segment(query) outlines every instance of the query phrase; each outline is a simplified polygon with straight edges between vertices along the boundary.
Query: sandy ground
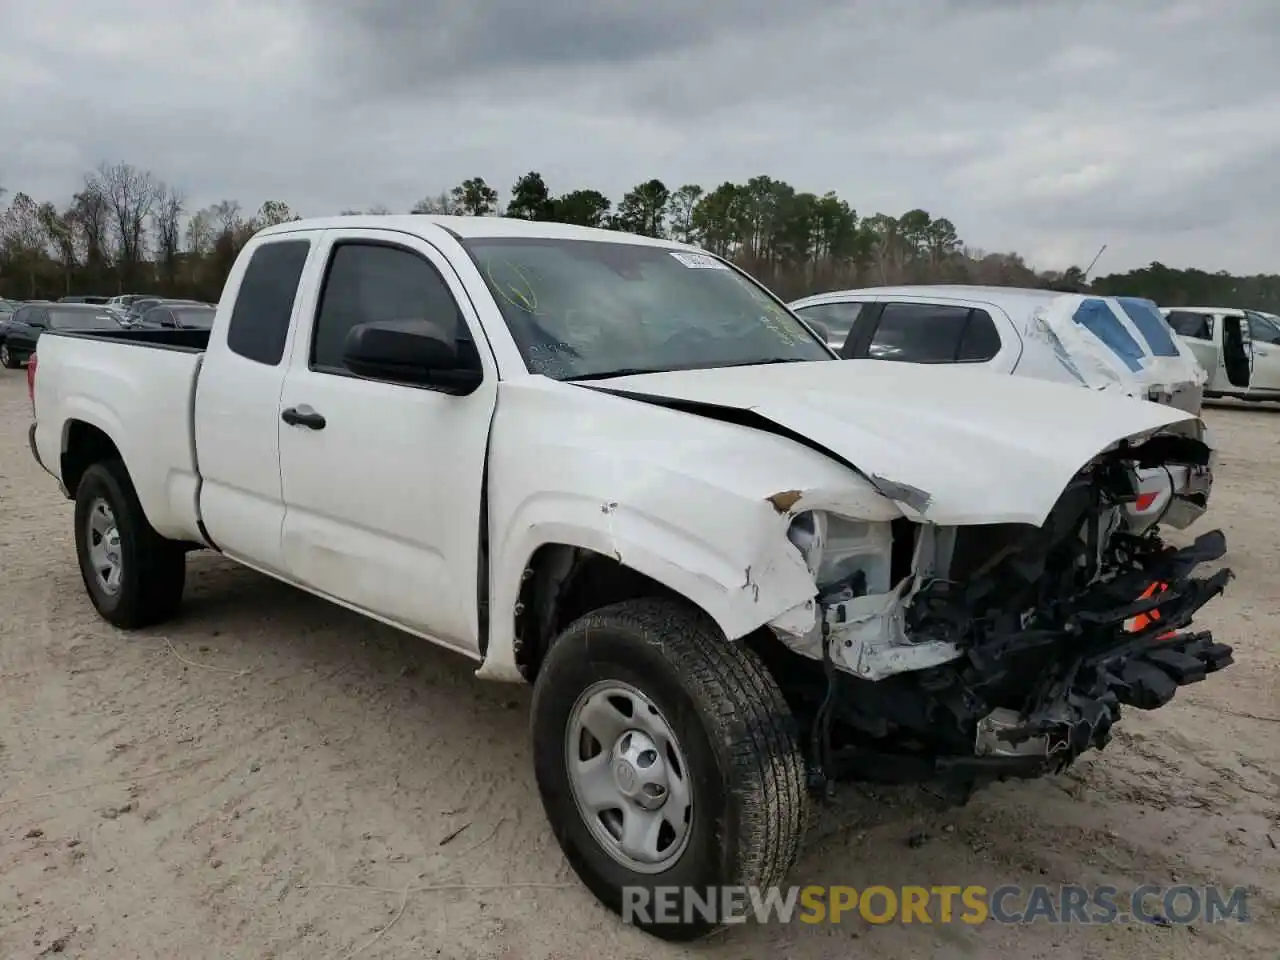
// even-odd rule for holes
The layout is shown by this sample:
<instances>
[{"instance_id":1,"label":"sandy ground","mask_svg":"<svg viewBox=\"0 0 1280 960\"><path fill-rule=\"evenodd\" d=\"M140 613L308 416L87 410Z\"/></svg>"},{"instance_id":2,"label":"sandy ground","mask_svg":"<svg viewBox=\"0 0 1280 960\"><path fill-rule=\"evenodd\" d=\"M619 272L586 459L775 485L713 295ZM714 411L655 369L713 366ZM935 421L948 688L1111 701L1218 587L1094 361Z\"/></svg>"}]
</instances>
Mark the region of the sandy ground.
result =
<instances>
[{"instance_id":1,"label":"sandy ground","mask_svg":"<svg viewBox=\"0 0 1280 960\"><path fill-rule=\"evenodd\" d=\"M29 410L22 371L0 371L0 952L0 959L62 955L109 958L299 957L631 958L1060 957L1276 957L1280 892L1280 662L1277 532L1280 528L1280 410L1220 407L1207 414L1223 452L1211 521L1226 528L1238 578L1202 619L1237 649L1237 665L1151 714L1130 713L1113 745L1057 779L989 788L963 809L938 812L923 792L846 789L820 817L794 883L873 884L1217 884L1250 886L1253 923L1182 926L872 926L856 918L839 927L741 925L692 948L664 945L622 925L576 883L554 843L537 799L526 746L527 690L477 682L467 662L207 554L192 556L185 615L166 630L125 637L98 620L84 594L73 556L71 508L29 456L25 436ZM490 889L417 889L452 884L493 884Z\"/></svg>"}]
</instances>

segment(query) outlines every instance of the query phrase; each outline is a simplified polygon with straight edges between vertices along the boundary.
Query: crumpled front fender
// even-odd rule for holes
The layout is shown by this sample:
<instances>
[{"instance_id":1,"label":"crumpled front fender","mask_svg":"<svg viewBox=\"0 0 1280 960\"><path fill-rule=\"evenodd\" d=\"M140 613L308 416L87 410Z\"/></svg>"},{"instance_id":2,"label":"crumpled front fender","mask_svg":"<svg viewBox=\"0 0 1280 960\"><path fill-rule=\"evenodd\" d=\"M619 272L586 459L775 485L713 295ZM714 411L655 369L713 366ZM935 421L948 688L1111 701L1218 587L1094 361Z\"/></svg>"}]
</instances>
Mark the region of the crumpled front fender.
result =
<instances>
[{"instance_id":1,"label":"crumpled front fender","mask_svg":"<svg viewBox=\"0 0 1280 960\"><path fill-rule=\"evenodd\" d=\"M524 679L516 663L514 621L526 568L540 546L558 544L591 550L658 581L702 608L732 640L768 624L799 636L812 630L817 621L815 580L786 533L794 515L806 509L827 509L870 520L892 520L902 513L864 479L826 456L782 437L538 378L503 383L492 432L489 468L490 633L479 677L516 681ZM554 437L547 437L547 424L557 424Z\"/></svg>"}]
</instances>

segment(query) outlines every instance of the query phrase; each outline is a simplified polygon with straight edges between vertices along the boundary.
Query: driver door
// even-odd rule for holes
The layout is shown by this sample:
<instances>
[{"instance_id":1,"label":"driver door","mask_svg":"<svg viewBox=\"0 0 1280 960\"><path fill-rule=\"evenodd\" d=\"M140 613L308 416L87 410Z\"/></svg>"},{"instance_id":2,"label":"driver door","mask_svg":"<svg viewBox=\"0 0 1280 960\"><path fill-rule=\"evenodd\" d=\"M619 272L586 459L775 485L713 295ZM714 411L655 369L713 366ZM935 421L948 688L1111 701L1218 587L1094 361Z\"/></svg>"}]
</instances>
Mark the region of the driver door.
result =
<instances>
[{"instance_id":1,"label":"driver door","mask_svg":"<svg viewBox=\"0 0 1280 960\"><path fill-rule=\"evenodd\" d=\"M425 240L377 229L327 233L323 282L308 285L279 402L280 468L285 509L281 549L290 578L300 585L471 656L479 656L478 594L481 506L489 428L497 397L497 372L471 304L449 262ZM479 387L464 396L421 385L389 382L356 375L343 365L343 345L349 329L364 322L417 319L454 326L461 357L469 356L485 375Z\"/></svg>"}]
</instances>

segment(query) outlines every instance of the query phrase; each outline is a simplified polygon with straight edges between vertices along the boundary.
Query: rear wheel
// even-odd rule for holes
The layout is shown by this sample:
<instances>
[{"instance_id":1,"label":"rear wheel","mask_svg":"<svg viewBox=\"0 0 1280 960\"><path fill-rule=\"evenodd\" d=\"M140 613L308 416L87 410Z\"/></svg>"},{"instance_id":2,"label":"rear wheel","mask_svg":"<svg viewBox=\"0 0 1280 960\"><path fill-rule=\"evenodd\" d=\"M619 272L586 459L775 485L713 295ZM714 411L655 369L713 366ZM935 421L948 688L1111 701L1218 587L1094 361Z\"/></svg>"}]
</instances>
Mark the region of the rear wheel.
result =
<instances>
[{"instance_id":1,"label":"rear wheel","mask_svg":"<svg viewBox=\"0 0 1280 960\"><path fill-rule=\"evenodd\" d=\"M119 459L96 463L87 469L76 488L75 525L77 555L86 590L99 614L118 628L132 629L156 624L174 616L180 605L185 582L185 551L181 544L158 535L146 518L124 464Z\"/></svg>"},{"instance_id":2,"label":"rear wheel","mask_svg":"<svg viewBox=\"0 0 1280 960\"><path fill-rule=\"evenodd\" d=\"M709 932L723 920L723 888L781 883L795 861L806 822L805 768L792 717L773 678L753 652L727 640L707 616L676 601L645 599L616 604L581 617L557 639L539 670L534 692L532 725L535 771L547 817L570 865L601 902L623 918L666 940L690 940Z\"/></svg>"}]
</instances>

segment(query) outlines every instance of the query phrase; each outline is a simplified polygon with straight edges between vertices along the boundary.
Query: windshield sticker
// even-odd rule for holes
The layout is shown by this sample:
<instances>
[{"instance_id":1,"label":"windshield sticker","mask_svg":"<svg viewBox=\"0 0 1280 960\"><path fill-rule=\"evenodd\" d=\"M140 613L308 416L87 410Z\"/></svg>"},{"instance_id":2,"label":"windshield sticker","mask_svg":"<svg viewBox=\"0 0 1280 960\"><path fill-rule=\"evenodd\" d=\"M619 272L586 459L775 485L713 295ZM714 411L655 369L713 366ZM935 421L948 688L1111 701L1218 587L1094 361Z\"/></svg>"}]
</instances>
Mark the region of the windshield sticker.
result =
<instances>
[{"instance_id":1,"label":"windshield sticker","mask_svg":"<svg viewBox=\"0 0 1280 960\"><path fill-rule=\"evenodd\" d=\"M670 255L685 266L692 269L707 269L728 270L727 266L715 258L706 254L692 253L681 251L671 251Z\"/></svg>"}]
</instances>

